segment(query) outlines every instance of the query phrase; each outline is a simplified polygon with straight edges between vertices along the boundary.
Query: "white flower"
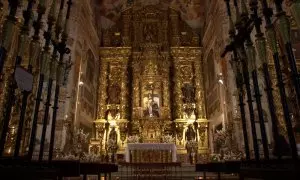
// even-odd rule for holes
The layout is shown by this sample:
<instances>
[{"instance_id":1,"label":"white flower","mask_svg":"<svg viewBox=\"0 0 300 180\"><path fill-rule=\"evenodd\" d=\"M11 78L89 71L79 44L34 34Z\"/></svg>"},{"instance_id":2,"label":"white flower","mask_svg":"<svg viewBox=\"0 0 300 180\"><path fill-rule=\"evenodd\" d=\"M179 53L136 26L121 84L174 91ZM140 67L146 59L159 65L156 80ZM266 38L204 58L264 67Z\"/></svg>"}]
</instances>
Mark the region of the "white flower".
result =
<instances>
[{"instance_id":1,"label":"white flower","mask_svg":"<svg viewBox=\"0 0 300 180\"><path fill-rule=\"evenodd\" d=\"M78 157L77 157L72 154L69 154L65 155L61 157L60 158L60 159L65 160L78 160Z\"/></svg>"},{"instance_id":2,"label":"white flower","mask_svg":"<svg viewBox=\"0 0 300 180\"><path fill-rule=\"evenodd\" d=\"M101 157L99 155L92 153L84 153L84 155L80 160L84 162L100 162L101 161Z\"/></svg>"},{"instance_id":3,"label":"white flower","mask_svg":"<svg viewBox=\"0 0 300 180\"><path fill-rule=\"evenodd\" d=\"M138 143L140 138L138 137L140 136L135 135L133 136L129 136L127 140L128 143Z\"/></svg>"},{"instance_id":4,"label":"white flower","mask_svg":"<svg viewBox=\"0 0 300 180\"><path fill-rule=\"evenodd\" d=\"M221 161L221 155L219 154L211 154L210 157L211 161L217 162Z\"/></svg>"},{"instance_id":5,"label":"white flower","mask_svg":"<svg viewBox=\"0 0 300 180\"><path fill-rule=\"evenodd\" d=\"M170 135L166 135L162 137L163 143L173 143L175 141L174 137L173 137Z\"/></svg>"},{"instance_id":6,"label":"white flower","mask_svg":"<svg viewBox=\"0 0 300 180\"><path fill-rule=\"evenodd\" d=\"M241 160L243 156L244 155L240 152L227 151L224 155L224 160L228 161L229 160Z\"/></svg>"}]
</instances>

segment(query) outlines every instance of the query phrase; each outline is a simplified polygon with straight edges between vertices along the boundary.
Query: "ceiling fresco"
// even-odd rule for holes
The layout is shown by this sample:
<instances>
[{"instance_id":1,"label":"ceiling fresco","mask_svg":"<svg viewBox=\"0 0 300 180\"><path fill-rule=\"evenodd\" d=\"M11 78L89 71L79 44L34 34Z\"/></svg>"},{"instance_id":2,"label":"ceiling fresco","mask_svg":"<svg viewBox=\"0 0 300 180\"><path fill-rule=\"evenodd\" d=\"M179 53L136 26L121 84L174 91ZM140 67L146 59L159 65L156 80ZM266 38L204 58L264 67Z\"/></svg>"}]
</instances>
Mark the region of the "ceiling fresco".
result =
<instances>
[{"instance_id":1,"label":"ceiling fresco","mask_svg":"<svg viewBox=\"0 0 300 180\"><path fill-rule=\"evenodd\" d=\"M204 0L98 0L100 15L101 20L102 28L108 28L115 24L115 23L119 18L122 11L132 6L144 6L151 5L166 6L175 9L179 11L183 20L190 26L195 29L201 28L203 20L204 8L203 4Z\"/></svg>"}]
</instances>

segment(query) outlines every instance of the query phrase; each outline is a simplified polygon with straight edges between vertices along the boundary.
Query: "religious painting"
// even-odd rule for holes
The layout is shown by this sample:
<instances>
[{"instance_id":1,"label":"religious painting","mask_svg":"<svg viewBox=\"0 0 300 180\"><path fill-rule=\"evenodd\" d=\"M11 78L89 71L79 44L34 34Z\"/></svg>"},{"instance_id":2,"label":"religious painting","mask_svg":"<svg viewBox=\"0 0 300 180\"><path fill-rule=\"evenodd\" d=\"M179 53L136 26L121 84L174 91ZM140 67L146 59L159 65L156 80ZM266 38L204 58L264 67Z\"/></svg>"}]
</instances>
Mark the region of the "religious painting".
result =
<instances>
[{"instance_id":1,"label":"religious painting","mask_svg":"<svg viewBox=\"0 0 300 180\"><path fill-rule=\"evenodd\" d=\"M99 12L101 15L100 20L101 18L101 24L103 28L110 28L118 20L121 15L122 11L132 6L141 7L152 5L157 5L160 7L170 7L180 12L181 18L190 26L195 29L201 28L201 22L203 22L204 12L204 6L202 1L194 0L97 0L99 8Z\"/></svg>"},{"instance_id":2,"label":"religious painting","mask_svg":"<svg viewBox=\"0 0 300 180\"><path fill-rule=\"evenodd\" d=\"M193 103L195 100L195 89L193 85L191 84L184 84L184 85L182 89L183 97L183 102L186 103Z\"/></svg>"},{"instance_id":3,"label":"religious painting","mask_svg":"<svg viewBox=\"0 0 300 180\"><path fill-rule=\"evenodd\" d=\"M111 85L108 89L108 104L120 104L120 96L121 90L120 86L115 83Z\"/></svg>"},{"instance_id":4,"label":"religious painting","mask_svg":"<svg viewBox=\"0 0 300 180\"><path fill-rule=\"evenodd\" d=\"M148 94L144 96L143 100L144 112L144 117L159 117L159 107L160 105L159 100L160 100L158 95L157 94L153 94L149 93Z\"/></svg>"},{"instance_id":5,"label":"religious painting","mask_svg":"<svg viewBox=\"0 0 300 180\"><path fill-rule=\"evenodd\" d=\"M149 42L152 43L157 42L157 26L156 28L154 23L147 23L149 24L145 24L144 27L144 38L145 42Z\"/></svg>"}]
</instances>

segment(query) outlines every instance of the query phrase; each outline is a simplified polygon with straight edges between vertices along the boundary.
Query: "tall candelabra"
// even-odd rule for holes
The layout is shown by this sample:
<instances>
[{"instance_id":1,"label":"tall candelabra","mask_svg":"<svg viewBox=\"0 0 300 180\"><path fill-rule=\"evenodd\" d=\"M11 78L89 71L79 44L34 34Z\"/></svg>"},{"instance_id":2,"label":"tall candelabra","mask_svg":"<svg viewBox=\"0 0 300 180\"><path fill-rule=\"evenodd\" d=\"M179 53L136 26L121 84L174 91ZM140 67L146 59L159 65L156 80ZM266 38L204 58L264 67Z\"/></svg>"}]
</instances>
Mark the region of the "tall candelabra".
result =
<instances>
[{"instance_id":1,"label":"tall candelabra","mask_svg":"<svg viewBox=\"0 0 300 180\"><path fill-rule=\"evenodd\" d=\"M264 156L265 159L269 159L269 150L267 137L266 133L265 122L262 105L261 100L261 95L258 80L258 75L256 63L257 62L256 55L256 54L260 57L264 55L261 54L264 53L260 50L256 53L256 52L251 39L250 34L246 39L246 50L247 54L248 62L252 76L252 77L254 88L256 103L258 114L260 126ZM253 13L252 16L252 20L254 21L257 35L261 34L261 32L259 28L258 27L260 19L258 18L253 19L255 18L253 17L257 16L257 5L258 4L257 0L250 0L249 3L251 9ZM260 44L260 39L256 39L256 44L258 48L259 49L261 45Z\"/></svg>"},{"instance_id":2,"label":"tall candelabra","mask_svg":"<svg viewBox=\"0 0 300 180\"><path fill-rule=\"evenodd\" d=\"M242 41L233 41L235 50L236 50L238 57L241 62L243 78L244 78L244 83L246 90L247 100L250 119L250 121L252 136L253 145L255 158L257 161L260 157L259 152L259 148L257 139L257 135L255 123L255 118L253 104L252 96L252 92L250 84L250 77L248 67L248 63L246 51L244 45L245 40L248 39L250 35L246 36ZM235 25L236 27L237 32L242 33L244 33L244 28L248 25L250 20L249 19L247 15L247 11L242 0L242 13L240 14L238 6L237 0L234 0L234 4L236 11L237 20ZM246 28L246 33L248 32Z\"/></svg>"},{"instance_id":3,"label":"tall candelabra","mask_svg":"<svg viewBox=\"0 0 300 180\"><path fill-rule=\"evenodd\" d=\"M54 9L52 8L48 16L48 31L44 33L45 41L45 45L41 54L39 79L36 97L35 102L35 107L33 117L31 130L31 134L29 144L28 156L29 160L31 160L33 155L36 134L37 128L38 117L40 105L43 86L44 79L47 68L48 67L46 67L49 55L50 45L51 32L54 19ZM42 26L42 19L45 13L46 9L45 4L45 0L41 0L39 1L38 10L38 17L34 24L35 31L34 36L34 40L39 43L39 33Z\"/></svg>"},{"instance_id":4,"label":"tall candelabra","mask_svg":"<svg viewBox=\"0 0 300 180\"><path fill-rule=\"evenodd\" d=\"M70 49L67 46L68 32L72 0L68 0L68 5L65 24L63 22L63 9L65 5L65 0L61 0L57 23L55 25L56 15L56 10L57 0L53 0L48 14L47 29L44 34L45 44L41 53L40 52L40 32L43 26L42 20L46 10L45 0L39 0L37 11L37 18L31 25L32 16L34 8L35 0L27 0L27 9L23 11L23 21L17 20L17 10L22 8L23 1L19 0L8 0L10 9L2 30L2 34L0 48L0 68L1 80L5 77L5 87L3 95L3 105L1 111L1 119L0 156L3 156L4 148L8 143L9 126L12 120L12 113L19 113L19 117L18 126L14 127L16 134L14 153L14 157L19 157L21 144L25 144L26 138L23 137L24 122L26 117L28 98L33 88L33 68L39 70L39 79L31 130L31 135L29 143L28 159L32 160L35 144L38 119L44 80L48 79L47 99L45 106L45 111L43 121L41 142L39 158L40 162L43 158L44 148L50 104L52 87L52 81L56 82L51 131L49 155L49 161L52 161L55 133L56 119L58 107L59 91L60 87L66 83L72 64L70 59L65 62L64 56L70 53ZM18 88L22 93L22 99L20 112L14 110L14 106L17 106L16 101L16 93ZM15 27L19 22L23 22L19 31L15 31ZM17 46L13 44L13 39L16 33L18 36ZM26 54L29 54L27 67L22 67L26 59ZM16 57L12 59L8 59L8 53ZM3 5L0 0L0 13L3 13L2 9ZM16 54L13 53L11 48L17 48ZM32 28L34 29L33 36L29 37ZM56 25L54 37L52 31ZM5 74L2 72L5 67ZM37 59L40 54L40 59ZM25 47L29 44L28 48Z\"/></svg>"},{"instance_id":5,"label":"tall candelabra","mask_svg":"<svg viewBox=\"0 0 300 180\"><path fill-rule=\"evenodd\" d=\"M223 58L230 50L234 53L238 53L238 57L242 64L242 69L247 92L251 126L252 126L252 134L254 140L256 138L255 129L255 125L251 116L253 112L251 106L251 91L249 81L249 75L247 65L249 65L252 72L252 76L257 107L258 109L260 126L264 150L264 156L267 160L269 156L267 145L268 145L266 135L262 109L260 100L261 96L259 91L257 70L255 62L256 58L255 51L252 45L251 39L251 35L254 25L256 30L256 46L258 53L259 60L262 61L264 78L267 86L267 96L269 104L269 108L273 125L273 135L275 143L279 143L279 135L277 126L278 122L275 112L274 100L273 98L271 85L266 58L266 54L265 39L263 38L263 34L260 29L261 21L257 14L258 4L257 0L251 0L249 4L252 11L251 18L248 18L246 6L244 0L241 1L242 13L240 17L237 1L234 0L234 4L237 14L236 30L230 35L233 39L230 44L226 46L225 50L222 55ZM269 45L273 53L273 57L275 66L278 83L278 86L281 98L289 140L292 151L292 155L293 159L297 159L297 150L291 122L291 117L289 113L289 109L287 103L286 93L279 60L279 54L277 48L277 42L274 27L271 21L272 11L268 6L266 0L261 0L266 23L266 34ZM289 34L289 22L281 6L282 0L275 0L277 11L277 17L279 18L280 26L280 33L284 40L284 42L288 56L290 67L294 76L292 77L296 92L299 85L297 77L298 75L294 60L293 52L291 50L291 46ZM253 141L255 155L255 159L259 160L258 148L257 144ZM230 11L229 0L225 0L226 2L228 11ZM246 50L244 45L246 41ZM230 13L228 13L228 14L230 18ZM245 112L241 112L242 115Z\"/></svg>"},{"instance_id":6,"label":"tall candelabra","mask_svg":"<svg viewBox=\"0 0 300 180\"><path fill-rule=\"evenodd\" d=\"M289 64L288 62L291 72L292 79L291 77L291 79L293 83L298 102L299 104L300 102L300 80L297 68L296 61L293 50L291 40L290 30L291 32L290 25L290 21L287 16L285 12L282 7L282 4L283 0L274 0L276 7L276 15L278 19L278 21L279 33L282 38L286 52L287 58L289 62Z\"/></svg>"},{"instance_id":7,"label":"tall candelabra","mask_svg":"<svg viewBox=\"0 0 300 180\"><path fill-rule=\"evenodd\" d=\"M297 159L298 154L297 149L295 138L293 131L291 120L291 116L290 111L288 105L286 92L285 88L285 84L283 80L283 76L281 70L281 66L280 62L278 49L277 44L277 40L274 26L272 23L271 18L273 14L273 13L272 9L268 7L268 5L267 0L262 0L262 4L266 26L266 33L267 41L271 50L273 54L273 59L275 67L276 74L277 80L277 85L279 90L281 103L283 108L284 117L288 134L289 141L292 152L293 159Z\"/></svg>"},{"instance_id":8,"label":"tall candelabra","mask_svg":"<svg viewBox=\"0 0 300 180\"><path fill-rule=\"evenodd\" d=\"M233 51L233 54L230 62L235 76L236 86L238 90L239 98L239 103L238 103L240 108L242 125L244 141L244 146L245 150L246 158L248 161L250 159L250 155L249 142L248 138L247 127L245 111L243 83L243 76L240 70L240 63L238 60L236 51ZM229 0L225 0L227 9L227 14L229 18L229 36L232 42L234 39L235 35L235 31L232 19L230 7L229 2L230 4Z\"/></svg>"},{"instance_id":9,"label":"tall candelabra","mask_svg":"<svg viewBox=\"0 0 300 180\"><path fill-rule=\"evenodd\" d=\"M14 152L14 156L18 158L19 154L21 143L22 138L24 121L25 117L27 102L31 89L27 90L22 90L22 102L20 116L17 132L16 141ZM24 47L24 44L28 42L29 32L30 30L29 23L31 19L32 9L34 4L34 0L28 0L27 10L23 12L24 22L23 26L22 27L19 39L20 39L20 51L23 51ZM31 51L29 63L27 69L28 73L32 73L32 63L35 59L37 55L37 52L36 47L32 47ZM20 58L24 55L20 54ZM32 88L32 83L31 86Z\"/></svg>"},{"instance_id":10,"label":"tall candelabra","mask_svg":"<svg viewBox=\"0 0 300 180\"><path fill-rule=\"evenodd\" d=\"M8 86L9 87L4 90L8 92L4 95L4 101L2 106L3 108L3 113L1 116L2 125L0 141L0 156L2 155L6 141L7 134L8 132L10 119L10 115L12 110L13 102L15 97L14 97L16 86L14 79L14 69L12 74L6 74L7 78ZM3 30L3 34L0 51L0 73L2 77L3 76L2 72L4 67L7 56L7 51L12 42L13 34L12 34L15 24L17 21L15 16L16 16L17 11L19 3L19 1L17 0L9 0L10 11L4 24ZM18 57L16 59L16 63L14 64L20 63Z\"/></svg>"},{"instance_id":11,"label":"tall candelabra","mask_svg":"<svg viewBox=\"0 0 300 180\"><path fill-rule=\"evenodd\" d=\"M49 112L51 104L52 91L53 81L56 80L56 76L57 70L56 68L57 64L57 60L58 54L57 56L58 50L58 45L60 36L62 29L62 16L64 4L65 0L61 0L60 7L56 24L55 30L54 37L51 41L53 45L53 50L51 59L49 63L49 68L50 68L47 85L47 92L43 120L42 131L40 147L39 156L39 161L43 161L44 150L45 140L46 136L47 126L49 116Z\"/></svg>"},{"instance_id":12,"label":"tall candelabra","mask_svg":"<svg viewBox=\"0 0 300 180\"><path fill-rule=\"evenodd\" d=\"M72 3L72 0L69 0L68 2L68 6L67 10L66 19L64 27L64 32L63 30L61 42L57 44L58 51L60 55L58 63L58 67L56 75L56 81L55 94L53 110L52 121L51 133L50 142L49 156L48 160L51 161L53 156L54 140L55 136L56 120L58 106L58 102L60 87L62 83L62 76L64 55L69 53L70 51L70 49L66 47L66 43L68 36L70 12ZM64 0L62 0L62 5L64 2Z\"/></svg>"},{"instance_id":13,"label":"tall candelabra","mask_svg":"<svg viewBox=\"0 0 300 180\"><path fill-rule=\"evenodd\" d=\"M16 15L19 3L20 0L8 0L9 6L10 8L9 15L8 15L3 27L3 35L1 39L0 56L0 73L2 76L2 73L4 66L6 60L7 52L12 42L13 38L13 30L16 23L17 22Z\"/></svg>"},{"instance_id":14,"label":"tall candelabra","mask_svg":"<svg viewBox=\"0 0 300 180\"><path fill-rule=\"evenodd\" d=\"M47 72L49 67L50 59L51 58L50 51L51 47L50 46L52 35L52 29L55 21L56 7L56 0L54 0L52 3L48 17L47 25L48 25L47 31L44 33L45 43L41 56L40 69L39 81L37 93L34 113L32 127L30 142L28 154L28 156L30 160L32 159L35 143L36 132L37 128L37 124L39 113L41 98L43 89L43 85L45 77L50 76L48 72ZM43 130L41 131L46 131L47 120L46 123L44 120L43 125ZM41 156L39 156L39 160L41 160Z\"/></svg>"},{"instance_id":15,"label":"tall candelabra","mask_svg":"<svg viewBox=\"0 0 300 180\"><path fill-rule=\"evenodd\" d=\"M251 17L255 25L256 35L256 44L259 61L262 65L262 69L265 83L266 85L266 89L268 104L270 114L272 123L272 131L274 142L277 143L279 140L278 123L278 119L276 115L276 111L274 103L274 99L273 95L271 82L270 78L270 74L268 69L267 54L266 45L266 41L261 30L262 19L258 17L258 4L257 0L253 0L251 1L250 2L250 6L253 13L252 13ZM278 144L275 144L275 147L277 147ZM257 83L255 86L258 87Z\"/></svg>"}]
</instances>

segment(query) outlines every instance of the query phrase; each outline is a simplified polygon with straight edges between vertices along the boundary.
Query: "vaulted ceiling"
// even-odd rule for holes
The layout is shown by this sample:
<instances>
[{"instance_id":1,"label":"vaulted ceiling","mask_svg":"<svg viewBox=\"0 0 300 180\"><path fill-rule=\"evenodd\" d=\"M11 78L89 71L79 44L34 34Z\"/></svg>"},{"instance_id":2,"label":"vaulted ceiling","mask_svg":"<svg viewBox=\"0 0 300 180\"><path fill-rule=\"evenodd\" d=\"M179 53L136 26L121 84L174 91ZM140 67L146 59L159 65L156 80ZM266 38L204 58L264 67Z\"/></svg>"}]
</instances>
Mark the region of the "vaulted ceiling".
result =
<instances>
[{"instance_id":1,"label":"vaulted ceiling","mask_svg":"<svg viewBox=\"0 0 300 180\"><path fill-rule=\"evenodd\" d=\"M142 6L153 5L166 6L175 9L179 11L183 20L191 27L196 30L200 29L203 25L204 19L204 11L205 7L204 4L205 0L96 0L98 5L96 14L97 18L100 18L101 26L103 28L108 28L112 26L119 18L122 11L132 6Z\"/></svg>"}]
</instances>

